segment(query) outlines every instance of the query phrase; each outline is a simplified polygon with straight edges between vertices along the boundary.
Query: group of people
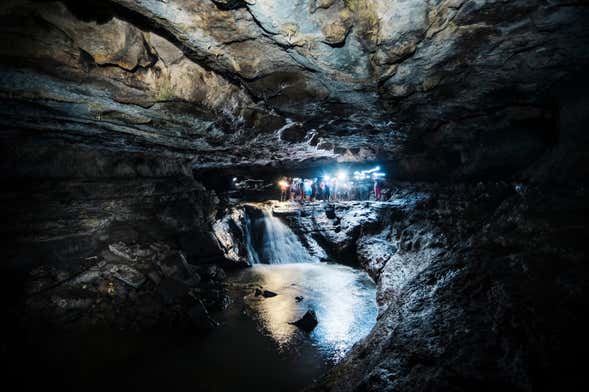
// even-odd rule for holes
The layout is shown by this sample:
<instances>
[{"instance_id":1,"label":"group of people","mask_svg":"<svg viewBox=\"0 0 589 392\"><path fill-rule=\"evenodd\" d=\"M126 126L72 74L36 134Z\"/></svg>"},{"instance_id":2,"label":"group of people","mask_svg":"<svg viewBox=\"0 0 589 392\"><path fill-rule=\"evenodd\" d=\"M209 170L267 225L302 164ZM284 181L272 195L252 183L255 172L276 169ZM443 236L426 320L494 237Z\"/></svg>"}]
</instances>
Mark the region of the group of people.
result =
<instances>
[{"instance_id":1,"label":"group of people","mask_svg":"<svg viewBox=\"0 0 589 392\"><path fill-rule=\"evenodd\" d=\"M370 200L372 195L379 202L383 196L383 179L355 181L343 181L336 178L322 177L318 177L314 179L302 178L283 178L279 183L281 190L281 201L337 201L360 200Z\"/></svg>"}]
</instances>

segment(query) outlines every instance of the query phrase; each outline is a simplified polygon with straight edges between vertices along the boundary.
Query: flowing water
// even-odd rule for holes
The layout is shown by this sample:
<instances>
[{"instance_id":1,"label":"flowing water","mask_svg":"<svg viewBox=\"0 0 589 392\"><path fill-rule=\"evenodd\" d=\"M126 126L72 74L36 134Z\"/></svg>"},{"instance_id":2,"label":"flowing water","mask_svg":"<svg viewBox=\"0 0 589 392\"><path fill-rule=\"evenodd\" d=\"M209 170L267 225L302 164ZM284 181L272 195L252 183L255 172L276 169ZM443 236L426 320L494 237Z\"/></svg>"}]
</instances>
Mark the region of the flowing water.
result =
<instances>
[{"instance_id":1,"label":"flowing water","mask_svg":"<svg viewBox=\"0 0 589 392\"><path fill-rule=\"evenodd\" d=\"M233 364L245 375L234 387L246 385L251 388L275 388L280 384L280 390L296 390L310 383L339 361L352 349L353 345L368 334L376 322L377 312L375 284L366 273L340 264L319 262L311 256L293 231L278 218L273 216L271 209L265 209L261 215L252 218L246 215L246 243L252 268L230 274L228 278L233 296L233 312L224 312L222 321L226 326L216 338L220 340L239 341L246 338L250 344L237 355L231 355ZM302 317L310 309L316 313L318 324L310 333L304 332L291 323ZM268 290L278 295L267 297L254 294L256 290ZM208 339L213 353L216 339ZM273 347L269 356L266 350L268 346ZM234 312L241 308L239 315Z\"/></svg>"},{"instance_id":2,"label":"flowing water","mask_svg":"<svg viewBox=\"0 0 589 392\"><path fill-rule=\"evenodd\" d=\"M139 334L118 335L111 331L93 332L88 336L58 335L46 341L47 346L43 350L48 356L34 356L50 377L63 379L74 389L179 390L214 391L297 391L311 384L345 356L355 344L370 332L376 322L377 310L374 283L366 273L343 265L315 261L285 224L268 212L249 223L250 245L255 251L255 264L252 268L228 273L226 284L232 301L227 310L212 315L221 325L204 336L147 336ZM306 333L289 323L297 320L310 308L316 312L318 323L313 331ZM268 298L255 294L256 288L276 292L276 296Z\"/></svg>"},{"instance_id":3,"label":"flowing water","mask_svg":"<svg viewBox=\"0 0 589 392\"><path fill-rule=\"evenodd\" d=\"M215 316L224 326L215 330L198 348L199 356L193 356L189 349L184 356L192 361L196 368L206 369L199 378L199 390L267 390L294 391L312 383L346 355L356 343L368 334L375 324L377 315L375 284L366 273L343 265L320 262L310 255L293 231L277 217L272 215L270 208L253 217L246 215L246 245L249 252L249 261L254 267L228 274L227 281L232 299L229 309ZM309 310L314 310L319 324L310 332L304 332L291 323L301 318ZM270 297L256 294L256 289L271 291L277 295Z\"/></svg>"},{"instance_id":4,"label":"flowing water","mask_svg":"<svg viewBox=\"0 0 589 392\"><path fill-rule=\"evenodd\" d=\"M312 257L309 253L303 246L294 232L278 218L273 215L270 208L266 208L262 210L262 216L250 218L246 213L246 245L248 252L248 260L252 265L257 264L313 263L319 261Z\"/></svg>"},{"instance_id":5,"label":"flowing water","mask_svg":"<svg viewBox=\"0 0 589 392\"><path fill-rule=\"evenodd\" d=\"M257 265L252 268L227 274L227 282L232 301L227 310L212 315L221 325L203 337L177 336L128 336L124 339L93 334L91 339L81 340L80 348L85 355L64 353L69 358L77 358L73 365L59 366L60 369L69 369L67 377L77 386L104 386L110 390L114 379L116 389L141 390L163 389L168 390L223 391L298 391L319 379L327 370L340 361L353 345L370 332L376 320L377 312L374 283L365 273L343 265L323 263L294 263L279 265ZM288 323L296 320L311 308L316 311L318 326L309 334ZM254 294L255 288L260 286L278 294L274 297L266 298ZM53 352L63 352L63 339L53 341ZM93 379L86 378L82 372L93 366ZM297 303L296 296L304 296L303 300ZM74 381L73 377L85 377Z\"/></svg>"}]
</instances>

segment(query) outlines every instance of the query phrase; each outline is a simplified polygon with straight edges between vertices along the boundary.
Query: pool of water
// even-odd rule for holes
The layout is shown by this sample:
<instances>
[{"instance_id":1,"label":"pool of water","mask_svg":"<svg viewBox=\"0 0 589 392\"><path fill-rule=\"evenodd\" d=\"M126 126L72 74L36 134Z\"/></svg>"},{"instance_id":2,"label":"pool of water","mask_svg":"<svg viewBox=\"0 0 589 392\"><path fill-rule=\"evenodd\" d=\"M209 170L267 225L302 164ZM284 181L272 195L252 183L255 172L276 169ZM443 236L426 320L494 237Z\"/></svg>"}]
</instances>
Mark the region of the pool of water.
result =
<instances>
[{"instance_id":1,"label":"pool of water","mask_svg":"<svg viewBox=\"0 0 589 392\"><path fill-rule=\"evenodd\" d=\"M377 313L374 283L366 273L342 265L322 263L297 263L281 265L256 265L250 269L242 271L231 279L234 284L242 284L249 288L258 287L277 293L275 297L266 298L248 293L244 299L253 316L258 319L260 331L270 337L281 352L288 353L307 343L311 344L326 362L335 363L342 359L355 343L367 335L375 324ZM306 333L290 323L299 319L310 309L315 311L319 323L312 332Z\"/></svg>"},{"instance_id":2,"label":"pool of water","mask_svg":"<svg viewBox=\"0 0 589 392\"><path fill-rule=\"evenodd\" d=\"M63 390L85 389L98 390L110 389L149 390L153 389L211 391L258 390L295 391L311 384L342 358L356 342L368 334L375 323L377 314L374 284L366 273L342 265L322 263L299 263L276 265L261 265L228 274L227 285L232 301L228 309L213 316L222 325L201 337L130 334L119 335L113 331L87 331L83 335L56 333L46 340L39 354L29 358L29 365L42 370L44 380L51 384L61 385ZM319 323L311 333L305 333L290 323L303 315L309 309L315 309ZM267 298L253 295L257 286L278 293L275 297ZM297 295L305 298L297 302Z\"/></svg>"}]
</instances>

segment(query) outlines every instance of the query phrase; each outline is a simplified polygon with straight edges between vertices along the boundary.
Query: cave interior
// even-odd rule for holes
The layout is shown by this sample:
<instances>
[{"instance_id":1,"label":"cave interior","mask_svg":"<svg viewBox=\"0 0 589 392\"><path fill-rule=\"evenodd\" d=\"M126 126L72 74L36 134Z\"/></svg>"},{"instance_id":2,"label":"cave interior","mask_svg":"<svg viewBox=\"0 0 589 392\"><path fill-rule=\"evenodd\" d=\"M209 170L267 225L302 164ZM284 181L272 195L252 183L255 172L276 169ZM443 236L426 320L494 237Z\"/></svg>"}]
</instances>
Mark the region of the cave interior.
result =
<instances>
[{"instance_id":1,"label":"cave interior","mask_svg":"<svg viewBox=\"0 0 589 392\"><path fill-rule=\"evenodd\" d=\"M66 390L117 388L216 391L232 390L381 391L570 391L584 381L589 280L587 257L589 152L589 8L586 0L140 0L4 0L0 6L0 153L3 261L0 295L4 311L0 346L2 371L21 386L45 385ZM300 197L297 193L281 195L281 181L302 178L326 180L328 174L364 172L378 165L384 175L380 200L367 179L366 194Z\"/></svg>"}]
</instances>

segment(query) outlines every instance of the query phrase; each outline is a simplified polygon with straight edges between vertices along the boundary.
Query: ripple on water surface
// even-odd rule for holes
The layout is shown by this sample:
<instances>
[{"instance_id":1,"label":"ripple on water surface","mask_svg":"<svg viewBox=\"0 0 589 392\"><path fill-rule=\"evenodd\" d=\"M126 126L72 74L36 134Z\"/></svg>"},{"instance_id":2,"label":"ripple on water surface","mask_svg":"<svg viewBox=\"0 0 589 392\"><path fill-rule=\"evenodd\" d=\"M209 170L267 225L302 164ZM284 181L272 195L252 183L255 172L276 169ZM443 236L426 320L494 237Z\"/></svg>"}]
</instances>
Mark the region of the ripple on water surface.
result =
<instances>
[{"instance_id":1,"label":"ripple on water surface","mask_svg":"<svg viewBox=\"0 0 589 392\"><path fill-rule=\"evenodd\" d=\"M323 357L333 363L339 361L352 347L357 342L368 334L376 323L377 311L374 283L366 273L339 264L323 263L298 263L278 265L256 265L250 269L241 272L233 278L235 283L255 284L279 294L275 297L265 298L260 296L248 295L245 300L259 319L264 330L277 344L281 351L288 351L297 346L304 340L311 340L313 345ZM288 322L299 320L308 309L313 309L316 313L319 324L310 334L306 334ZM298 295L305 298L299 303L295 299Z\"/></svg>"}]
</instances>

